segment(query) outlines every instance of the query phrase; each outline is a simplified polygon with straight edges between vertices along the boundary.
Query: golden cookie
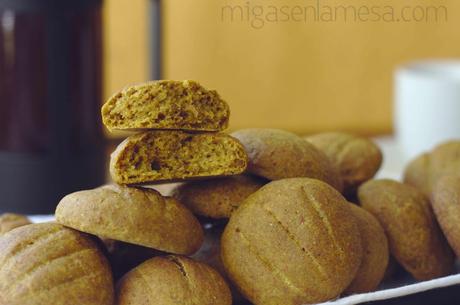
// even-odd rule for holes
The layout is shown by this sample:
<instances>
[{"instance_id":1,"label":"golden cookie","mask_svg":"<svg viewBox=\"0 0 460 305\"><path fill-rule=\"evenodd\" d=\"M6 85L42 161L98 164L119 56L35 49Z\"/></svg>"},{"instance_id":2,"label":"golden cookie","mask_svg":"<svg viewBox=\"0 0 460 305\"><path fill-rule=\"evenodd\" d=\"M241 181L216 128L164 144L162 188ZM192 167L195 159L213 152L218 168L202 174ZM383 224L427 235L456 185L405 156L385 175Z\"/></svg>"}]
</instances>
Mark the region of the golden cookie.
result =
<instances>
[{"instance_id":1,"label":"golden cookie","mask_svg":"<svg viewBox=\"0 0 460 305\"><path fill-rule=\"evenodd\" d=\"M406 167L404 171L404 177L403 179L404 183L414 186L426 196L430 196L431 192L430 177L430 153L424 153L412 160Z\"/></svg>"},{"instance_id":2,"label":"golden cookie","mask_svg":"<svg viewBox=\"0 0 460 305\"><path fill-rule=\"evenodd\" d=\"M23 226L7 233L0 238L0 305L67 305L74 304L97 305L112 305L114 301L113 283L110 269L107 261L90 237L84 234L55 223L42 223Z\"/></svg>"},{"instance_id":3,"label":"golden cookie","mask_svg":"<svg viewBox=\"0 0 460 305\"><path fill-rule=\"evenodd\" d=\"M404 174L404 181L409 184L414 186L423 192L427 196L432 196L432 190L439 179L445 175L460 175L460 141L449 141L436 146L432 152L423 154L412 161L406 168Z\"/></svg>"},{"instance_id":4,"label":"golden cookie","mask_svg":"<svg viewBox=\"0 0 460 305\"><path fill-rule=\"evenodd\" d=\"M57 222L80 231L90 233L95 235L139 245L171 253L191 255L198 250L203 240L203 232L200 224L190 211L180 204L173 198L161 196L157 191L149 189L143 189L114 185L108 185L91 190L81 191L65 196L60 202L56 209L56 218Z\"/></svg>"},{"instance_id":5,"label":"golden cookie","mask_svg":"<svg viewBox=\"0 0 460 305\"><path fill-rule=\"evenodd\" d=\"M307 137L306 140L313 144L317 148L326 154L334 165L339 169L340 175L344 184L344 192L348 194L353 193L359 185L373 177L379 169L382 163L382 154L378 146L368 139L345 133L333 132L328 133L322 133Z\"/></svg>"},{"instance_id":6,"label":"golden cookie","mask_svg":"<svg viewBox=\"0 0 460 305\"><path fill-rule=\"evenodd\" d=\"M459 223L460 215L460 177L455 175L447 175L438 180L433 190L432 200L432 204L436 217L445 236L458 257L460 257L460 221Z\"/></svg>"},{"instance_id":7,"label":"golden cookie","mask_svg":"<svg viewBox=\"0 0 460 305\"><path fill-rule=\"evenodd\" d=\"M161 181L170 181L194 178L235 175L244 172L247 166L247 156L242 145L235 139L223 133L190 134L180 131L150 131L131 136L121 143L111 156L110 169L112 179L119 184L142 184Z\"/></svg>"},{"instance_id":8,"label":"golden cookie","mask_svg":"<svg viewBox=\"0 0 460 305\"><path fill-rule=\"evenodd\" d=\"M0 236L18 227L30 224L31 223L27 217L23 215L10 213L5 213L1 215L0 216Z\"/></svg>"},{"instance_id":9,"label":"golden cookie","mask_svg":"<svg viewBox=\"0 0 460 305\"><path fill-rule=\"evenodd\" d=\"M221 131L227 128L230 114L229 106L220 97L216 91L206 89L195 81L186 80L182 81L161 80L128 87L112 96L102 107L102 116L104 124L110 129L173 129L205 131Z\"/></svg>"},{"instance_id":10,"label":"golden cookie","mask_svg":"<svg viewBox=\"0 0 460 305\"><path fill-rule=\"evenodd\" d=\"M107 257L111 266L113 274L115 280L117 280L129 271L140 264L149 259L161 255L165 255L162 252L154 249L132 244L105 238L101 238L107 252Z\"/></svg>"},{"instance_id":11,"label":"golden cookie","mask_svg":"<svg viewBox=\"0 0 460 305\"><path fill-rule=\"evenodd\" d=\"M172 195L196 214L207 217L214 218L229 218L231 215L247 197L256 191L267 182L263 179L255 176L239 175L236 176L188 182L178 186L172 191Z\"/></svg>"},{"instance_id":12,"label":"golden cookie","mask_svg":"<svg viewBox=\"0 0 460 305\"><path fill-rule=\"evenodd\" d=\"M218 272L206 265L185 257L173 256L166 257L156 257L143 263L125 275L117 285L117 305L129 305L133 304L154 305L160 304L163 305L194 304L205 305L232 305L232 299L228 286Z\"/></svg>"},{"instance_id":13,"label":"golden cookie","mask_svg":"<svg viewBox=\"0 0 460 305\"><path fill-rule=\"evenodd\" d=\"M246 298L256 305L295 305L320 302L335 298L347 288L353 279L361 263L362 249L359 230L348 203L337 191L330 186L318 180L306 178L290 178L271 182L252 195L235 211L226 227L221 240L222 261L230 277Z\"/></svg>"},{"instance_id":14,"label":"golden cookie","mask_svg":"<svg viewBox=\"0 0 460 305\"><path fill-rule=\"evenodd\" d=\"M383 229L377 219L371 214L365 210L354 204L350 204L351 211L357 222L360 233L363 250L363 255L361 264L355 277L346 290L347 294L371 292L376 289L384 277L388 265L389 255L388 241Z\"/></svg>"},{"instance_id":15,"label":"golden cookie","mask_svg":"<svg viewBox=\"0 0 460 305\"><path fill-rule=\"evenodd\" d=\"M379 220L387 235L391 253L402 266L418 280L427 280L447 275L453 270L453 257L452 252L438 226L429 202L423 194L414 187L390 180L372 180L362 185L358 190L358 196L362 207L371 213Z\"/></svg>"},{"instance_id":16,"label":"golden cookie","mask_svg":"<svg viewBox=\"0 0 460 305\"><path fill-rule=\"evenodd\" d=\"M205 239L203 245L198 252L191 257L196 260L204 263L210 266L216 270L226 281L229 286L232 296L233 302L239 304L246 299L244 298L238 290L233 284L229 278L226 272L220 256L221 250L220 242L221 236L225 227L225 224L217 224L211 225L207 224L205 227Z\"/></svg>"},{"instance_id":17,"label":"golden cookie","mask_svg":"<svg viewBox=\"0 0 460 305\"><path fill-rule=\"evenodd\" d=\"M299 177L306 177L318 179L330 184L338 190L342 191L343 185L338 170L330 161L326 155L318 150L314 146L295 134L286 131L274 129L242 129L231 134L239 140L240 140L247 152L249 157L249 161L248 172L272 180Z\"/></svg>"}]
</instances>

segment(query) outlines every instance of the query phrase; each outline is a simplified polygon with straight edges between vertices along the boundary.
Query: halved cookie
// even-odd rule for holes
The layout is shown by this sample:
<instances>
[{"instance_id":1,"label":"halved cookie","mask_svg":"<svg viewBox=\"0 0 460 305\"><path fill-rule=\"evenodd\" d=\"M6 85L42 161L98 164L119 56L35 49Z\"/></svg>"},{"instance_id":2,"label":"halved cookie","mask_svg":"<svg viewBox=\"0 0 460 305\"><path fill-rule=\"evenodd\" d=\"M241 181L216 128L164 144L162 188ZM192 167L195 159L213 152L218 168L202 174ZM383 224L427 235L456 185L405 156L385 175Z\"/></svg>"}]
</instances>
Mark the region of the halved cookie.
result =
<instances>
[{"instance_id":1,"label":"halved cookie","mask_svg":"<svg viewBox=\"0 0 460 305\"><path fill-rule=\"evenodd\" d=\"M113 153L111 157L110 170L112 179L119 184L142 184L161 181L178 181L182 179L202 177L225 176L240 174L247 168L247 156L242 144L231 136L221 133L192 134L180 131L150 131L131 136L121 143Z\"/></svg>"},{"instance_id":2,"label":"halved cookie","mask_svg":"<svg viewBox=\"0 0 460 305\"><path fill-rule=\"evenodd\" d=\"M161 80L128 87L117 93L108 100L102 108L102 116L104 124L110 129L174 129L204 131L220 131L227 128L230 112L228 104L222 100L216 91L206 89L197 82L188 80L181 81Z\"/></svg>"},{"instance_id":3,"label":"halved cookie","mask_svg":"<svg viewBox=\"0 0 460 305\"><path fill-rule=\"evenodd\" d=\"M56 209L56 218L57 222L80 231L90 233L95 235L139 245L171 253L191 255L199 249L203 240L203 232L200 224L189 210L172 198L161 196L157 191L149 189L140 189L115 185L108 185L96 189L76 192L66 196L62 199Z\"/></svg>"}]
</instances>

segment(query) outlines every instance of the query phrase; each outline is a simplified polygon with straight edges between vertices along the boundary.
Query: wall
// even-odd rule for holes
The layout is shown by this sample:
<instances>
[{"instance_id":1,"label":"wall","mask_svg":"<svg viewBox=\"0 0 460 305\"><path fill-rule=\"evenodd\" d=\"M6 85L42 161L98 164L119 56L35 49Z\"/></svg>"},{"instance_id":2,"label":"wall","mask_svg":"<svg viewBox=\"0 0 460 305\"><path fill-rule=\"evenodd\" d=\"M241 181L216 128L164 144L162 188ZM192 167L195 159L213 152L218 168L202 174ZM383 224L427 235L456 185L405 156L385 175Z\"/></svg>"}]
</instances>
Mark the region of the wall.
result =
<instances>
[{"instance_id":1,"label":"wall","mask_svg":"<svg viewBox=\"0 0 460 305\"><path fill-rule=\"evenodd\" d=\"M247 127L273 127L289 129L301 133L308 133L324 130L343 129L365 134L391 133L392 119L392 76L395 68L405 62L425 58L443 58L460 57L460 0L405 1L397 0L320 0L256 0L250 1L228 0L163 0L163 28L164 78L198 80L208 87L217 89L232 108L231 129ZM126 84L139 81L147 77L146 25L145 19L147 0L120 1L108 0L107 14L111 15L108 32L108 93ZM337 12L335 21L328 20L326 6L336 9L342 6L359 13L358 17L351 11ZM228 5L242 9L233 16L233 22L223 8ZM380 8L379 20L370 20L375 15L362 13L366 9ZM412 10L407 11L410 22L403 21L400 14L404 6L411 6ZM280 12L283 6L289 7L289 21L283 20ZM269 14L270 5L278 10L277 22ZM306 8L317 7L318 14ZM432 7L440 7L437 14L433 11ZM386 13L393 8L393 15ZM259 18L265 18L263 25Z\"/></svg>"}]
</instances>

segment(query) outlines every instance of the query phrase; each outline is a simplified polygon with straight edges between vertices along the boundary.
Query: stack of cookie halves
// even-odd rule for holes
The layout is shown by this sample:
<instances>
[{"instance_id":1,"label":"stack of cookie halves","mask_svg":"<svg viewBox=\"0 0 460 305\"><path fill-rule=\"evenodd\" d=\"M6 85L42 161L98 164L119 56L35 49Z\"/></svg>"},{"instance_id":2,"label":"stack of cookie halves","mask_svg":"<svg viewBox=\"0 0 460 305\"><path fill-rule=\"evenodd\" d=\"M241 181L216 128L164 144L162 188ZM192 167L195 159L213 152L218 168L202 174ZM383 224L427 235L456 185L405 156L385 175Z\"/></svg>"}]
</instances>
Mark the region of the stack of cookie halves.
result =
<instances>
[{"instance_id":1,"label":"stack of cookie halves","mask_svg":"<svg viewBox=\"0 0 460 305\"><path fill-rule=\"evenodd\" d=\"M102 107L103 122L109 130L126 130L134 132L118 146L111 156L110 171L114 184L71 194L63 198L56 209L56 220L62 225L100 237L106 243L115 277L122 277L116 290L117 304L173 304L169 298L174 297L181 305L194 300L195 304L230 305L232 301L230 290L221 275L206 264L187 257L197 252L203 244L204 234L201 224L188 208L182 205L176 198L163 196L157 191L143 186L159 183L238 175L245 171L248 163L247 154L242 144L231 136L222 132L228 127L230 111L227 103L221 99L216 91L208 90L195 81L157 81L129 87L115 94ZM146 287L143 277L150 284ZM145 289L149 289L150 293L144 293Z\"/></svg>"}]
</instances>

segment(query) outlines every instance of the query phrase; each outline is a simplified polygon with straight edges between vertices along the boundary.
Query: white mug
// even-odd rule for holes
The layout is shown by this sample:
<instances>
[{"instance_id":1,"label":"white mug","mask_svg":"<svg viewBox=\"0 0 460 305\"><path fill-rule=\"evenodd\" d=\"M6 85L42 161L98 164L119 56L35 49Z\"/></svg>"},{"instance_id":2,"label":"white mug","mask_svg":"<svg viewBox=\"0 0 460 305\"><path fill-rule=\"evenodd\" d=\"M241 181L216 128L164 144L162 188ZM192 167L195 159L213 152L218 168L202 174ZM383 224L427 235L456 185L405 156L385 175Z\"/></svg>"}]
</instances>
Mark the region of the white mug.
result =
<instances>
[{"instance_id":1,"label":"white mug","mask_svg":"<svg viewBox=\"0 0 460 305\"><path fill-rule=\"evenodd\" d=\"M394 124L397 140L405 162L422 153L430 150L440 143L452 139L460 139L460 60L437 60L416 62L400 67L395 74L395 91Z\"/></svg>"}]
</instances>

